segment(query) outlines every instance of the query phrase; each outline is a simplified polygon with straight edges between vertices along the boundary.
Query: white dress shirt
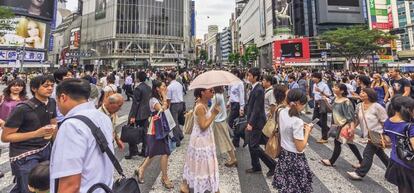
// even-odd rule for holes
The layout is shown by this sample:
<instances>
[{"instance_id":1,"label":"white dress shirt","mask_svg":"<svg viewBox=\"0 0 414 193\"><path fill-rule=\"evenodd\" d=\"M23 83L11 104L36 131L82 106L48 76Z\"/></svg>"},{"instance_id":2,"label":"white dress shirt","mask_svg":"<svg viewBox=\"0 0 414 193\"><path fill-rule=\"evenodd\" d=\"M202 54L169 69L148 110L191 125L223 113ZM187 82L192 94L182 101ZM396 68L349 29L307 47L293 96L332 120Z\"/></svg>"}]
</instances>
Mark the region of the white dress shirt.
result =
<instances>
[{"instance_id":1,"label":"white dress shirt","mask_svg":"<svg viewBox=\"0 0 414 193\"><path fill-rule=\"evenodd\" d=\"M240 83L232 84L234 85L229 86L228 94L229 98L229 102L231 103L232 102L239 103L241 108L245 106L245 92L244 85L241 81Z\"/></svg>"},{"instance_id":2,"label":"white dress shirt","mask_svg":"<svg viewBox=\"0 0 414 193\"><path fill-rule=\"evenodd\" d=\"M91 186L97 183L103 183L111 187L113 183L113 176L114 168L112 163L106 154L102 153L94 138L90 129L85 123L77 119L70 119L61 124L52 148L50 164L50 192L55 192L55 179L80 174L81 176L80 193L86 193ZM113 139L112 130L113 132L112 125L110 118L100 111L96 109L93 103L84 103L75 107L69 111L66 117L71 117L77 115L83 115L88 117L96 126L100 128L104 135L112 152L114 152L113 144L111 143ZM104 191L95 191L101 193Z\"/></svg>"},{"instance_id":3,"label":"white dress shirt","mask_svg":"<svg viewBox=\"0 0 414 193\"><path fill-rule=\"evenodd\" d=\"M321 81L322 82L317 83L316 85L316 82L313 86L313 92L315 101L320 100L324 99L323 98L322 94L320 93L324 93L324 96L328 97L332 95L330 90L327 84L326 83ZM320 92L317 92L315 88L319 88Z\"/></svg>"},{"instance_id":4,"label":"white dress shirt","mask_svg":"<svg viewBox=\"0 0 414 193\"><path fill-rule=\"evenodd\" d=\"M170 84L167 89L167 99L172 101L170 102L172 103L179 103L184 102L184 98L183 87L180 83L175 80L172 80Z\"/></svg>"}]
</instances>

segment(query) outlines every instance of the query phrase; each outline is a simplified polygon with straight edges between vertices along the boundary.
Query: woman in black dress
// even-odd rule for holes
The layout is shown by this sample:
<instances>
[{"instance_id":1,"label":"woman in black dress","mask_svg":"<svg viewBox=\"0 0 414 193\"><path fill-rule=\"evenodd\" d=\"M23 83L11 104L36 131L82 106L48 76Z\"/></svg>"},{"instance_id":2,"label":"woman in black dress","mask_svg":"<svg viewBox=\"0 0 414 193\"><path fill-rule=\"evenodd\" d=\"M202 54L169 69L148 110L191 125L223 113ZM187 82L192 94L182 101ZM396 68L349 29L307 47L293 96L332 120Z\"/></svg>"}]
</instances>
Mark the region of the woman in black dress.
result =
<instances>
[{"instance_id":1,"label":"woman in black dress","mask_svg":"<svg viewBox=\"0 0 414 193\"><path fill-rule=\"evenodd\" d=\"M167 174L168 168L167 170L168 164L168 159L171 152L169 148L168 135L162 139L156 139L155 134L151 134L147 133L146 142L146 158L140 167L134 172L137 177L140 184L144 183L144 176L145 170L151 163L154 157L160 155L161 159L160 163L162 175L161 181L164 187L168 189L172 189L174 187ZM153 116L157 114L159 111L163 111L168 109L167 96L167 88L165 83L154 80L153 83L152 93L152 97L149 102L151 111Z\"/></svg>"}]
</instances>

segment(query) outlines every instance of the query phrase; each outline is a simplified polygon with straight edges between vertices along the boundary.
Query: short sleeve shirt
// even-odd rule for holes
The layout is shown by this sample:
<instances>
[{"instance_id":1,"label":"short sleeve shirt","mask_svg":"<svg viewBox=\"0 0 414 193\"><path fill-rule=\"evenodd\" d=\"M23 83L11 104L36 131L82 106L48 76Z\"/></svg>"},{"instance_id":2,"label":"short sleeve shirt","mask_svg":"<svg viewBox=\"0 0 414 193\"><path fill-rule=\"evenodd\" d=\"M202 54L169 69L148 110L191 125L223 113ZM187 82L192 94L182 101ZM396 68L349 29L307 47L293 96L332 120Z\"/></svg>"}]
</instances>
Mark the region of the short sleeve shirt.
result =
<instances>
[{"instance_id":1,"label":"short sleeve shirt","mask_svg":"<svg viewBox=\"0 0 414 193\"><path fill-rule=\"evenodd\" d=\"M392 122L388 119L384 124L384 134L388 135L390 137L392 144L391 156L389 157L394 161L406 168L410 169L414 169L406 164L400 159L398 158L396 149L396 145L398 141L397 138L397 133L399 134L403 134L404 132L404 130L408 123L406 122L400 122L396 123ZM409 137L412 138L414 137L414 124L409 130Z\"/></svg>"},{"instance_id":2,"label":"short sleeve shirt","mask_svg":"<svg viewBox=\"0 0 414 193\"><path fill-rule=\"evenodd\" d=\"M55 180L63 177L81 174L80 193L86 193L91 186L97 183L103 183L112 188L114 167L107 155L101 152L89 127L84 123L77 119L69 119L64 121L60 127L53 145L50 163L50 192L55 192ZM110 118L103 113L95 108L93 103L88 102L79 105L69 111L66 117L71 117L75 115L83 115L88 117L103 133L112 152L114 151L113 145L111 142L113 137L112 132L112 124ZM98 193L103 193L103 191L94 191Z\"/></svg>"},{"instance_id":3,"label":"short sleeve shirt","mask_svg":"<svg viewBox=\"0 0 414 193\"><path fill-rule=\"evenodd\" d=\"M180 103L184 101L183 97L184 95L183 91L183 87L180 83L175 80L173 80L168 87L167 92L167 97L170 101L171 99L171 103Z\"/></svg>"},{"instance_id":4,"label":"short sleeve shirt","mask_svg":"<svg viewBox=\"0 0 414 193\"><path fill-rule=\"evenodd\" d=\"M281 147L290 152L297 153L303 153L297 151L294 141L297 140L304 140L304 121L297 117L290 117L288 113L290 108L286 108L282 110L281 110L279 114L279 120L284 120L282 121L278 121L280 130L281 140Z\"/></svg>"},{"instance_id":5,"label":"short sleeve shirt","mask_svg":"<svg viewBox=\"0 0 414 193\"><path fill-rule=\"evenodd\" d=\"M156 104L160 104L160 102L157 98L153 97L152 97L149 102L151 112L156 112L155 107Z\"/></svg>"},{"instance_id":6,"label":"short sleeve shirt","mask_svg":"<svg viewBox=\"0 0 414 193\"><path fill-rule=\"evenodd\" d=\"M400 95L404 94L404 88L407 87L411 87L411 85L410 81L404 78L399 79L401 80L391 80L391 85L393 89L394 93L394 97L396 95Z\"/></svg>"},{"instance_id":7,"label":"short sleeve shirt","mask_svg":"<svg viewBox=\"0 0 414 193\"><path fill-rule=\"evenodd\" d=\"M276 105L276 100L273 93L273 89L272 88L268 88L267 90L266 88L265 95L264 106L266 115L268 115L270 113L270 109L271 105Z\"/></svg>"},{"instance_id":8,"label":"short sleeve shirt","mask_svg":"<svg viewBox=\"0 0 414 193\"><path fill-rule=\"evenodd\" d=\"M35 98L28 100L34 104L34 109L24 103L20 103L12 112L9 117L4 127L11 128L18 128L17 133L26 133L35 131L40 128L49 124L52 119L56 118L56 103L54 99L50 98L46 104ZM36 138L20 142L14 142L10 143L10 147L9 156L14 157L26 152L29 151L41 148L48 144L51 140L46 140L42 137Z\"/></svg>"}]
</instances>

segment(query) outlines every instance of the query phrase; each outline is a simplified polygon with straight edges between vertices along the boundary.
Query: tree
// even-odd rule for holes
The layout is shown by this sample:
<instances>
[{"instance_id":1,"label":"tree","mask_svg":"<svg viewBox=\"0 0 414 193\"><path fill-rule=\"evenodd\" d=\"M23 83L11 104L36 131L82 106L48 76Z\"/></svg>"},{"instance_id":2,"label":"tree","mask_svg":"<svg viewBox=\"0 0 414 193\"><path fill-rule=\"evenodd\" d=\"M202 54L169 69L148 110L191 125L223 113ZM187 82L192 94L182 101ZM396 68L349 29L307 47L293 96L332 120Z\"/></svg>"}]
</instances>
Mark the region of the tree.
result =
<instances>
[{"instance_id":1,"label":"tree","mask_svg":"<svg viewBox=\"0 0 414 193\"><path fill-rule=\"evenodd\" d=\"M229 62L235 64L237 67L239 64L240 58L240 54L238 53L231 53L229 56Z\"/></svg>"},{"instance_id":2,"label":"tree","mask_svg":"<svg viewBox=\"0 0 414 193\"><path fill-rule=\"evenodd\" d=\"M213 62L211 59L209 60L208 61L208 65L211 66Z\"/></svg>"},{"instance_id":3,"label":"tree","mask_svg":"<svg viewBox=\"0 0 414 193\"><path fill-rule=\"evenodd\" d=\"M208 59L208 55L206 50L202 49L203 50L200 50L199 58L200 60L204 60L207 61Z\"/></svg>"},{"instance_id":4,"label":"tree","mask_svg":"<svg viewBox=\"0 0 414 193\"><path fill-rule=\"evenodd\" d=\"M6 8L7 7L0 6L0 28L2 31L6 31L13 30L12 20L11 22L9 19L13 18L14 14L13 13L10 9ZM0 34L0 35L4 35L1 31Z\"/></svg>"},{"instance_id":5,"label":"tree","mask_svg":"<svg viewBox=\"0 0 414 193\"><path fill-rule=\"evenodd\" d=\"M376 52L383 48L382 46L388 42L395 39L396 37L382 31L374 29L375 30L371 30L364 26L351 26L353 27L341 28L335 30L326 32L322 34L321 39L324 40L331 45L331 50L338 53L348 61L351 65L351 70L356 68L359 66L361 59L371 55Z\"/></svg>"}]
</instances>

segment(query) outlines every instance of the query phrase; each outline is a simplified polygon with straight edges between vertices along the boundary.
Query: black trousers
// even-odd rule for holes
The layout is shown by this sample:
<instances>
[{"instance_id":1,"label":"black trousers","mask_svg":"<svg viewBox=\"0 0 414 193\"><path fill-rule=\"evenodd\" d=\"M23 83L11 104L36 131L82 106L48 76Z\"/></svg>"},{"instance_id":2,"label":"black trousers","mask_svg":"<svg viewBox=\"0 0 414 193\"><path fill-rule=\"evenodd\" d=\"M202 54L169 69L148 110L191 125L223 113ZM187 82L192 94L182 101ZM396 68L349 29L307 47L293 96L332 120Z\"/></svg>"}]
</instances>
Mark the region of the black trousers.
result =
<instances>
[{"instance_id":1,"label":"black trousers","mask_svg":"<svg viewBox=\"0 0 414 193\"><path fill-rule=\"evenodd\" d=\"M319 122L317 123L321 128L322 135L322 139L327 140L328 140L328 136L329 128L327 124L328 119L327 118L327 113L320 113L320 109L318 104L315 104L313 115L313 116L312 120L316 118L319 118Z\"/></svg>"},{"instance_id":2,"label":"black trousers","mask_svg":"<svg viewBox=\"0 0 414 193\"><path fill-rule=\"evenodd\" d=\"M230 113L228 117L228 123L230 127L231 128L233 129L234 124L234 120L240 116L240 104L236 102L231 102L230 105ZM240 136L235 134L237 133L235 131L234 133L235 135L233 137L233 143L238 144L239 144L240 138Z\"/></svg>"},{"instance_id":3,"label":"black trousers","mask_svg":"<svg viewBox=\"0 0 414 193\"><path fill-rule=\"evenodd\" d=\"M364 177L369 171L373 163L373 159L374 155L377 155L385 166L388 166L389 162L389 158L382 148L380 148L376 146L369 142L366 146L363 153L363 160L361 164L361 167L359 168L355 171L359 176Z\"/></svg>"},{"instance_id":4,"label":"black trousers","mask_svg":"<svg viewBox=\"0 0 414 193\"><path fill-rule=\"evenodd\" d=\"M181 113L184 113L184 102L180 103L171 103L170 110L171 113L176 124L176 125L173 129L173 134L174 138L173 138L176 143L179 144L180 144L180 142L184 137L184 136L183 132L178 123L179 123L178 118Z\"/></svg>"},{"instance_id":5,"label":"black trousers","mask_svg":"<svg viewBox=\"0 0 414 193\"><path fill-rule=\"evenodd\" d=\"M334 150L332 156L329 161L333 165L339 157L341 152L341 147L342 143L337 140L334 140ZM349 147L353 153L357 158L360 164L361 162L362 164L363 159L356 145L354 144L348 144Z\"/></svg>"},{"instance_id":6,"label":"black trousers","mask_svg":"<svg viewBox=\"0 0 414 193\"><path fill-rule=\"evenodd\" d=\"M132 85L125 85L125 93L127 97L127 100L131 100L129 99L133 97L133 92Z\"/></svg>"},{"instance_id":7,"label":"black trousers","mask_svg":"<svg viewBox=\"0 0 414 193\"><path fill-rule=\"evenodd\" d=\"M147 130L149 126L148 118L143 120L136 120L135 125L139 127L143 127L144 129L144 135L142 137L141 141L143 141L142 146L142 151L145 151L146 145L146 136ZM129 151L130 155L137 154L138 154L138 144L132 143L128 143L129 145Z\"/></svg>"},{"instance_id":8,"label":"black trousers","mask_svg":"<svg viewBox=\"0 0 414 193\"><path fill-rule=\"evenodd\" d=\"M272 171L274 171L276 164L276 163L270 156L266 154L262 148L261 149L260 144L266 144L266 137L263 135L261 130L253 130L251 131L246 131L246 135L249 135L249 147L250 155L251 159L252 169L257 171L262 170L260 162L260 160Z\"/></svg>"}]
</instances>

